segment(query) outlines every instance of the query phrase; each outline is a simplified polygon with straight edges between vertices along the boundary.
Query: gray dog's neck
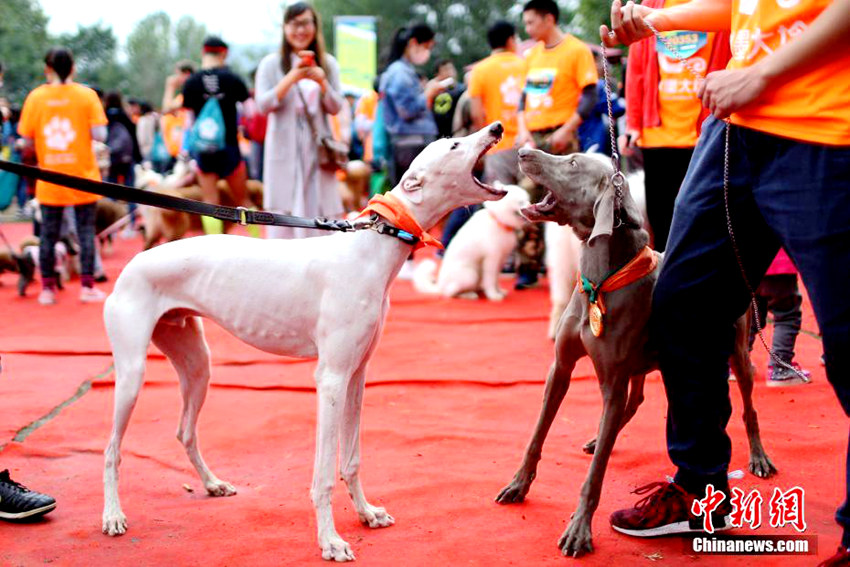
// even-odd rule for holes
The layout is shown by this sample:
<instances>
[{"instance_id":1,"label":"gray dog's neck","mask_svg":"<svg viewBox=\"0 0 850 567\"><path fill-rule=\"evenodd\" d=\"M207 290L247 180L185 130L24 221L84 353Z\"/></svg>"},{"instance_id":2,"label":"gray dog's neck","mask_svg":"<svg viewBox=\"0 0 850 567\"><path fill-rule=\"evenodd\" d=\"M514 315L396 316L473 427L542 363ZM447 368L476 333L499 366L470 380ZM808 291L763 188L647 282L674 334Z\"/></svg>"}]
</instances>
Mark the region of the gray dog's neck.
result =
<instances>
[{"instance_id":1,"label":"gray dog's neck","mask_svg":"<svg viewBox=\"0 0 850 567\"><path fill-rule=\"evenodd\" d=\"M580 264L581 274L597 284L604 278L614 271L620 269L637 255L649 243L649 235L644 229L627 226L623 226L614 229L612 235L596 238L592 244L583 243Z\"/></svg>"}]
</instances>

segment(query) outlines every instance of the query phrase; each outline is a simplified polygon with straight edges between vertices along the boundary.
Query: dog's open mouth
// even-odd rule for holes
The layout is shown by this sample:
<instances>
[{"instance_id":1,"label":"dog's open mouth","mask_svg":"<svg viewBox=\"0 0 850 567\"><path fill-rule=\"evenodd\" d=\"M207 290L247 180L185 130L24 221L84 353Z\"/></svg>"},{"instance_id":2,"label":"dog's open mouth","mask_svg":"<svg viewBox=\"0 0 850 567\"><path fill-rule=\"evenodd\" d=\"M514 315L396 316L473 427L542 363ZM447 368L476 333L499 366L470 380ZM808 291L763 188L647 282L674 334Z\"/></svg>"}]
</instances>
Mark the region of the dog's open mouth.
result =
<instances>
[{"instance_id":1,"label":"dog's open mouth","mask_svg":"<svg viewBox=\"0 0 850 567\"><path fill-rule=\"evenodd\" d=\"M475 184L490 193L501 197L507 194L506 190L497 188L482 182L471 172L472 178ZM494 147L501 139L501 135L491 140L479 155L476 161L477 164L493 146Z\"/></svg>"},{"instance_id":2,"label":"dog's open mouth","mask_svg":"<svg viewBox=\"0 0 850 567\"><path fill-rule=\"evenodd\" d=\"M527 219L531 221L542 219L552 216L558 204L557 200L552 192L547 189L544 197L538 202L526 207L521 210L522 215Z\"/></svg>"}]
</instances>

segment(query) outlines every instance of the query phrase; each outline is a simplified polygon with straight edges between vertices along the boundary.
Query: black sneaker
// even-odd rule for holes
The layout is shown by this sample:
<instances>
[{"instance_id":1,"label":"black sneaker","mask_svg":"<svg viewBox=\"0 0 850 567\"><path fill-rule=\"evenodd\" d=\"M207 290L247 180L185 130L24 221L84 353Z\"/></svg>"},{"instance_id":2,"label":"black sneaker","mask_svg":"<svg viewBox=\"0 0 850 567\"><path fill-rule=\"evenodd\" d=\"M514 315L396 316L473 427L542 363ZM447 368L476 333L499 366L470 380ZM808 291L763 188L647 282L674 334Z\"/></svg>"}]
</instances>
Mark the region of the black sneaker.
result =
<instances>
[{"instance_id":1,"label":"black sneaker","mask_svg":"<svg viewBox=\"0 0 850 567\"><path fill-rule=\"evenodd\" d=\"M24 486L14 481L10 478L8 469L0 472L0 519L9 520L19 520L27 518L31 518L48 513L56 507L56 501L50 496L29 490Z\"/></svg>"}]
</instances>

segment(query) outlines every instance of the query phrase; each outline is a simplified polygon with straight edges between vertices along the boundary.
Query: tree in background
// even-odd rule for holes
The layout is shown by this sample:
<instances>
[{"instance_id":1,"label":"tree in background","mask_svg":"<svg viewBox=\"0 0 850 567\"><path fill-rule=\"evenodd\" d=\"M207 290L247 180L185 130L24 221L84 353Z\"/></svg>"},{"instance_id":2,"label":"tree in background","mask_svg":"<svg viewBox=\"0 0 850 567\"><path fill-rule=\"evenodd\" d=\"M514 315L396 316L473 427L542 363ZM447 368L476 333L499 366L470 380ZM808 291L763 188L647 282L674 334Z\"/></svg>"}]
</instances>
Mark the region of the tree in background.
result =
<instances>
[{"instance_id":1,"label":"tree in background","mask_svg":"<svg viewBox=\"0 0 850 567\"><path fill-rule=\"evenodd\" d=\"M207 33L206 27L188 16L181 18L176 25L172 24L170 17L164 12L157 12L146 17L139 22L128 37L126 46L127 56L128 88L126 94L150 101L155 107L162 98L165 79L173 70L174 64L180 59L189 59L199 63L203 40Z\"/></svg>"},{"instance_id":2,"label":"tree in background","mask_svg":"<svg viewBox=\"0 0 850 567\"><path fill-rule=\"evenodd\" d=\"M6 68L3 93L14 103L21 104L27 93L44 80L44 57L51 45L47 32L47 18L38 4L32 0L1 0L0 5L0 59Z\"/></svg>"},{"instance_id":3,"label":"tree in background","mask_svg":"<svg viewBox=\"0 0 850 567\"><path fill-rule=\"evenodd\" d=\"M57 40L58 44L69 48L74 53L76 73L75 81L94 87L98 87L104 91L113 90L125 91L129 86L126 69L119 64L117 59L118 47L118 42L111 28L99 23L92 26L79 26L75 34L61 34Z\"/></svg>"}]
</instances>

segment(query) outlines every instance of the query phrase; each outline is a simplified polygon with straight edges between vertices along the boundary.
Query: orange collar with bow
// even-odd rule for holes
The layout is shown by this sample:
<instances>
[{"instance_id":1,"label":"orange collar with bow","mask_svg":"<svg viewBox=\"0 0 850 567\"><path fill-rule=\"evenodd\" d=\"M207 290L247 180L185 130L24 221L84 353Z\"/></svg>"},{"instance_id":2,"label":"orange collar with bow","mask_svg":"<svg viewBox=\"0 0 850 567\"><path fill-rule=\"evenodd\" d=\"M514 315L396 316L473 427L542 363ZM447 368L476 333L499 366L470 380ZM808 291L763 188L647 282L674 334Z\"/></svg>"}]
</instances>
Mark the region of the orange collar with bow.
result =
<instances>
[{"instance_id":1,"label":"orange collar with bow","mask_svg":"<svg viewBox=\"0 0 850 567\"><path fill-rule=\"evenodd\" d=\"M356 218L360 218L375 213L385 218L398 228L416 238L418 242L414 245L414 250L430 245L443 249L442 243L423 229L412 215L403 202L392 194L388 193L383 195L379 194L372 197L366 207Z\"/></svg>"}]
</instances>

